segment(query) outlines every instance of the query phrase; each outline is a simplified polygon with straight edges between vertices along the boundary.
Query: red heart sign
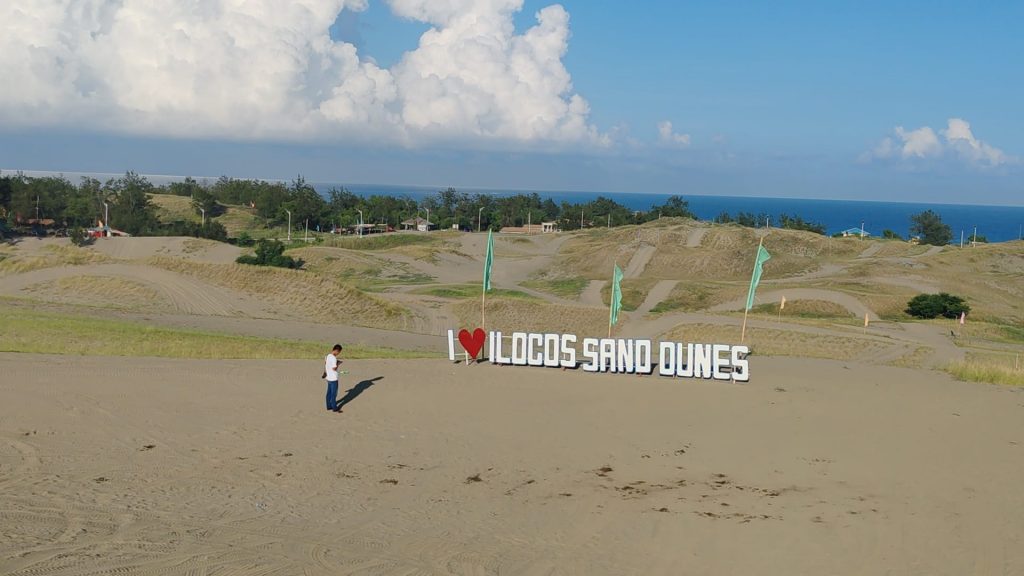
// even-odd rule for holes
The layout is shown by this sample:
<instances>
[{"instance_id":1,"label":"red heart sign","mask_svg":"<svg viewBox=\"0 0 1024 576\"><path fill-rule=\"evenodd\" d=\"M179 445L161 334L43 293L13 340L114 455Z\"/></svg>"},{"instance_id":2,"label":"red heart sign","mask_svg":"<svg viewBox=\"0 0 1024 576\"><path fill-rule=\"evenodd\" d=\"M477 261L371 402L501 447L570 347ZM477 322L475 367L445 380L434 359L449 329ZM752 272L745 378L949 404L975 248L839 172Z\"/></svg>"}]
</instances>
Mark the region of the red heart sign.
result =
<instances>
[{"instance_id":1,"label":"red heart sign","mask_svg":"<svg viewBox=\"0 0 1024 576\"><path fill-rule=\"evenodd\" d=\"M485 332L481 329L477 327L472 334L468 330L463 329L459 332L458 337L460 343L472 358L476 359L484 345L486 336Z\"/></svg>"}]
</instances>

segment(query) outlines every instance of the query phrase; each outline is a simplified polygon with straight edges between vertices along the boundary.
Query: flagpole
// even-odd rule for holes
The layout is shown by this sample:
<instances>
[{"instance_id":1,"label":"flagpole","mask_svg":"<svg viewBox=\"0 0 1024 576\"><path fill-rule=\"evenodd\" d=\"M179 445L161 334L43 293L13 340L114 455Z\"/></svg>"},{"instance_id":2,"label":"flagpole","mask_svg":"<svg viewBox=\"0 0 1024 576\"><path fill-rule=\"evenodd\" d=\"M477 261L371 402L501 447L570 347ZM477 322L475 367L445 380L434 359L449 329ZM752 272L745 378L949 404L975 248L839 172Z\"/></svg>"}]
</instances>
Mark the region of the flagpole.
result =
<instances>
[{"instance_id":1,"label":"flagpole","mask_svg":"<svg viewBox=\"0 0 1024 576\"><path fill-rule=\"evenodd\" d=\"M609 312L608 335L609 340L612 335L612 317L614 309L615 303L614 285L615 273L615 269L617 266L617 258L613 264L613 276L610 294Z\"/></svg>"},{"instance_id":2,"label":"flagpole","mask_svg":"<svg viewBox=\"0 0 1024 576\"><path fill-rule=\"evenodd\" d=\"M745 332L747 324L747 319L749 311L749 307L745 306L743 322L741 330L741 345L745 340ZM763 235L759 240L759 247L755 255L755 270L756 270L758 259L760 255L760 249L763 244Z\"/></svg>"},{"instance_id":3,"label":"flagpole","mask_svg":"<svg viewBox=\"0 0 1024 576\"><path fill-rule=\"evenodd\" d=\"M481 329L486 333L485 313L486 303L486 293L489 286L490 274L490 270L493 260L493 248L492 244L493 238L493 230L488 231L487 247L485 256L483 282L482 280L481 307Z\"/></svg>"}]
</instances>

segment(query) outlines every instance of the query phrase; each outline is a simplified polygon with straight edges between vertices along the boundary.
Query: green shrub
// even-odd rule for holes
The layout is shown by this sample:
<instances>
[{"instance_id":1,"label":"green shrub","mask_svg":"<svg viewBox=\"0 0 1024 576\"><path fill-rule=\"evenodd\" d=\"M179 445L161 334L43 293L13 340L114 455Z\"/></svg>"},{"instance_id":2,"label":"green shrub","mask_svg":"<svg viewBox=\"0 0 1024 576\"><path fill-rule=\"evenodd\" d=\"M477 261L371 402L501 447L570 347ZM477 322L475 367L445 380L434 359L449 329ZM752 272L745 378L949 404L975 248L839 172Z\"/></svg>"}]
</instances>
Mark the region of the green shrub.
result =
<instances>
[{"instance_id":1,"label":"green shrub","mask_svg":"<svg viewBox=\"0 0 1024 576\"><path fill-rule=\"evenodd\" d=\"M68 235L72 244L76 246L81 247L92 243L93 238L89 236L86 230L81 227L74 227L69 230Z\"/></svg>"},{"instance_id":2,"label":"green shrub","mask_svg":"<svg viewBox=\"0 0 1024 576\"><path fill-rule=\"evenodd\" d=\"M260 239L256 244L256 250L254 255L244 255L237 258L236 262L242 264L279 267L285 268L298 269L304 265L303 259L295 259L289 256L284 255L284 244L277 240L271 239Z\"/></svg>"},{"instance_id":3,"label":"green shrub","mask_svg":"<svg viewBox=\"0 0 1024 576\"><path fill-rule=\"evenodd\" d=\"M255 241L248 232L241 232L236 240L236 244L241 247L250 247L254 245Z\"/></svg>"},{"instance_id":4,"label":"green shrub","mask_svg":"<svg viewBox=\"0 0 1024 576\"><path fill-rule=\"evenodd\" d=\"M909 315L920 318L929 319L941 316L952 319L958 318L963 313L969 313L970 307L963 298L946 293L937 294L921 294L911 299L905 311Z\"/></svg>"}]
</instances>

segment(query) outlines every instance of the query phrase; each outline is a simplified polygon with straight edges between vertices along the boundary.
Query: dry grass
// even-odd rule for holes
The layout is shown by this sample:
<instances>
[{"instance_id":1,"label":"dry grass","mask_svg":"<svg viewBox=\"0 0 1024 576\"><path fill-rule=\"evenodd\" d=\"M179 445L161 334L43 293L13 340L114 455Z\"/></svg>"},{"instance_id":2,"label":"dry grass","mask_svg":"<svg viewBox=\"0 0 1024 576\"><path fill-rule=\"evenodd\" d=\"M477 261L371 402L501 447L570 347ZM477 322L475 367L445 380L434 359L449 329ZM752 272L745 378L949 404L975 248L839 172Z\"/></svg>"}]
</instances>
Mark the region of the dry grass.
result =
<instances>
[{"instance_id":1,"label":"dry grass","mask_svg":"<svg viewBox=\"0 0 1024 576\"><path fill-rule=\"evenodd\" d=\"M960 342L966 341L975 344L981 342L993 342L1003 344L1024 345L1024 326L974 321L967 322L961 329L956 320L946 320L947 325L956 329L961 335Z\"/></svg>"},{"instance_id":2,"label":"dry grass","mask_svg":"<svg viewBox=\"0 0 1024 576\"><path fill-rule=\"evenodd\" d=\"M27 311L0 306L0 324L8 328L0 332L0 352L51 353L56 351L69 355L131 356L208 359L314 359L323 357L322 342L271 339L162 328L130 322ZM347 358L400 358L423 357L422 353L400 351L386 348L347 346L345 352Z\"/></svg>"},{"instance_id":3,"label":"dry grass","mask_svg":"<svg viewBox=\"0 0 1024 576\"><path fill-rule=\"evenodd\" d=\"M782 320L797 318L828 319L853 317L849 310L838 304L827 301L803 299L787 301L785 308L781 310L781 316ZM778 315L780 311L778 303L770 303L756 306L750 310L752 314Z\"/></svg>"},{"instance_id":4,"label":"dry grass","mask_svg":"<svg viewBox=\"0 0 1024 576\"><path fill-rule=\"evenodd\" d=\"M665 280L709 281L714 282L749 279L759 240L759 231L732 225L713 225L705 230L699 247L687 247L688 238L698 225L689 220L675 220L673 224L648 225L624 231L623 241L635 244L638 231L643 242L654 245L657 250L642 275L646 278ZM812 272L825 262L850 257L860 253L862 247L808 232L773 229L765 239L765 245L773 257L765 266L765 278L781 278ZM600 252L600 247L592 247L590 252Z\"/></svg>"},{"instance_id":5,"label":"dry grass","mask_svg":"<svg viewBox=\"0 0 1024 576\"><path fill-rule=\"evenodd\" d=\"M611 229L602 228L573 233L572 237L564 243L551 268L564 276L583 278L589 280L607 279L616 263L624 270L638 248L636 241L637 226L626 226Z\"/></svg>"},{"instance_id":6,"label":"dry grass","mask_svg":"<svg viewBox=\"0 0 1024 576\"><path fill-rule=\"evenodd\" d=\"M693 312L702 310L743 297L746 293L748 287L736 284L727 284L704 281L681 281L673 289L667 298L655 306L651 313L657 314L675 311L686 312Z\"/></svg>"},{"instance_id":7,"label":"dry grass","mask_svg":"<svg viewBox=\"0 0 1024 576\"><path fill-rule=\"evenodd\" d=\"M265 220L255 215L253 210L244 206L223 205L223 211L220 215L214 216L208 214L207 217L223 225L230 237L236 237L244 231L254 238L279 235L280 230L271 230L266 227ZM185 221L201 222L202 218L192 207L190 198L168 194L154 194L150 196L151 203L157 207L156 216L162 222Z\"/></svg>"},{"instance_id":8,"label":"dry grass","mask_svg":"<svg viewBox=\"0 0 1024 576\"><path fill-rule=\"evenodd\" d=\"M800 287L816 288L844 293L854 297L877 314L880 318L893 321L904 320L908 318L904 311L909 300L914 296L920 293L908 287L844 278L836 280L819 280L806 284Z\"/></svg>"},{"instance_id":9,"label":"dry grass","mask_svg":"<svg viewBox=\"0 0 1024 576\"><path fill-rule=\"evenodd\" d=\"M150 194L150 201L156 208L156 214L158 219L162 222L187 221L201 222L201 216L191 207L191 198L169 194Z\"/></svg>"},{"instance_id":10,"label":"dry grass","mask_svg":"<svg viewBox=\"0 0 1024 576\"><path fill-rule=\"evenodd\" d=\"M885 349L885 345L876 341L853 337L761 328L754 328L747 331L747 342L754 354L770 356L785 356L847 360L869 358ZM664 339L685 342L716 343L739 343L741 329L737 326L726 326L703 324L691 324L677 327L665 335Z\"/></svg>"},{"instance_id":11,"label":"dry grass","mask_svg":"<svg viewBox=\"0 0 1024 576\"><path fill-rule=\"evenodd\" d=\"M966 361L952 363L944 369L958 379L966 381L1015 386L1024 386L1024 364L1018 354L1006 353L1002 354L992 353L968 353Z\"/></svg>"},{"instance_id":12,"label":"dry grass","mask_svg":"<svg viewBox=\"0 0 1024 576\"><path fill-rule=\"evenodd\" d=\"M250 294L298 312L306 319L329 322L346 321L355 325L391 329L408 329L411 324L411 312L402 306L384 300L337 281L308 271L230 264L205 264L167 257L154 257L147 261L154 266L198 278L215 285Z\"/></svg>"},{"instance_id":13,"label":"dry grass","mask_svg":"<svg viewBox=\"0 0 1024 576\"><path fill-rule=\"evenodd\" d=\"M230 205L225 207L225 212L214 219L223 225L230 237L238 237L242 232L246 232L253 238L285 236L286 228L272 229L267 228L265 220L254 214L253 210L247 207Z\"/></svg>"},{"instance_id":14,"label":"dry grass","mask_svg":"<svg viewBox=\"0 0 1024 576\"><path fill-rule=\"evenodd\" d=\"M172 312L176 309L161 293L140 282L124 278L82 275L36 284L27 288L33 298L75 305L126 310L145 310L155 312Z\"/></svg>"},{"instance_id":15,"label":"dry grass","mask_svg":"<svg viewBox=\"0 0 1024 576\"><path fill-rule=\"evenodd\" d=\"M110 258L93 250L67 245L59 245L49 244L37 250L26 250L17 248L4 250L0 255L0 276L14 274L18 274L51 267L80 265L110 262Z\"/></svg>"},{"instance_id":16,"label":"dry grass","mask_svg":"<svg viewBox=\"0 0 1024 576\"><path fill-rule=\"evenodd\" d=\"M322 246L306 246L289 250L288 255L303 259L306 263L306 268L319 274L332 275L341 275L354 271L361 273L376 271L383 267L385 263L375 257L344 249Z\"/></svg>"},{"instance_id":17,"label":"dry grass","mask_svg":"<svg viewBox=\"0 0 1024 576\"><path fill-rule=\"evenodd\" d=\"M875 243L881 244L881 246L873 256L875 258L903 258L916 257L928 251L932 247L927 245L916 245L906 241L890 240L872 240L865 243L865 249Z\"/></svg>"},{"instance_id":18,"label":"dry grass","mask_svg":"<svg viewBox=\"0 0 1024 576\"><path fill-rule=\"evenodd\" d=\"M572 333L581 336L599 336L607 333L608 317L608 310L550 304L539 301L518 299L496 298L487 302L486 318L488 330L498 330L508 333L514 332L557 333ZM461 325L469 327L478 325L480 318L480 303L474 300L467 300L454 305L453 310Z\"/></svg>"},{"instance_id":19,"label":"dry grass","mask_svg":"<svg viewBox=\"0 0 1024 576\"><path fill-rule=\"evenodd\" d=\"M914 259L914 274L928 281L942 290L965 298L972 308L971 316L977 320L1014 323L1024 323L1024 256L1018 242L1007 242L960 249L952 246L935 255ZM903 266L904 274L907 266Z\"/></svg>"}]
</instances>

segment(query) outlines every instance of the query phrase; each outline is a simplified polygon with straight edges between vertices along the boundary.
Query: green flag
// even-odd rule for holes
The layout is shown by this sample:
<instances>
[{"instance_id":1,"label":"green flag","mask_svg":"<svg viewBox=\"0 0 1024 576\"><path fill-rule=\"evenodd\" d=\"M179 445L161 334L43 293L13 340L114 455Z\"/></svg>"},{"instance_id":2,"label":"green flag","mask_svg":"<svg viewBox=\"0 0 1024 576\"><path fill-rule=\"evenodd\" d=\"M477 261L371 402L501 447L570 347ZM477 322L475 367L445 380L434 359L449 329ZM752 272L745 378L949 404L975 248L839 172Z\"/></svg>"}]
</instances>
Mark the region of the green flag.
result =
<instances>
[{"instance_id":1,"label":"green flag","mask_svg":"<svg viewBox=\"0 0 1024 576\"><path fill-rule=\"evenodd\" d=\"M759 245L759 247L750 285L746 305L747 312L753 307L755 292L761 277L763 264L770 259L770 255L763 245Z\"/></svg>"},{"instance_id":2,"label":"green flag","mask_svg":"<svg viewBox=\"0 0 1024 576\"><path fill-rule=\"evenodd\" d=\"M623 277L623 272L616 264L614 268L611 292L610 319L610 325L615 325L618 319L618 315L622 305L621 281Z\"/></svg>"},{"instance_id":3,"label":"green flag","mask_svg":"<svg viewBox=\"0 0 1024 576\"><path fill-rule=\"evenodd\" d=\"M483 284L483 291L489 291L491 288L491 271L493 260L493 240L492 231L489 229L486 254L484 263Z\"/></svg>"}]
</instances>

